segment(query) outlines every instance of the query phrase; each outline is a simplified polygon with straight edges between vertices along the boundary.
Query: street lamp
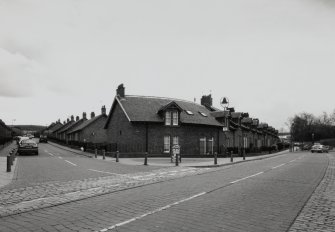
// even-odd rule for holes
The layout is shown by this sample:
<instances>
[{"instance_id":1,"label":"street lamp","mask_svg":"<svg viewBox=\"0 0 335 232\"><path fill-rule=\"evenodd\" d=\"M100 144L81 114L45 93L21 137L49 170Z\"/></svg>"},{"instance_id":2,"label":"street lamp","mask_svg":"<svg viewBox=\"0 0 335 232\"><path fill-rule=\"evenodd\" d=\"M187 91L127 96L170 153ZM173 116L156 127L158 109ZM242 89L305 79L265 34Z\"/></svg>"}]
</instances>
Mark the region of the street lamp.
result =
<instances>
[{"instance_id":1,"label":"street lamp","mask_svg":"<svg viewBox=\"0 0 335 232\"><path fill-rule=\"evenodd\" d=\"M220 105L225 109L223 110L227 110L229 105L229 99L227 97L223 97L220 102Z\"/></svg>"},{"instance_id":2,"label":"street lamp","mask_svg":"<svg viewBox=\"0 0 335 232\"><path fill-rule=\"evenodd\" d=\"M226 154L227 148L227 143L226 145L227 139L226 133L228 130L229 126L228 119L228 115L225 115L224 119L224 123L223 132L224 138L225 140L223 144L224 148L224 154ZM230 100L226 97L222 97L220 101L220 105L223 107L224 111L228 111L229 101Z\"/></svg>"}]
</instances>

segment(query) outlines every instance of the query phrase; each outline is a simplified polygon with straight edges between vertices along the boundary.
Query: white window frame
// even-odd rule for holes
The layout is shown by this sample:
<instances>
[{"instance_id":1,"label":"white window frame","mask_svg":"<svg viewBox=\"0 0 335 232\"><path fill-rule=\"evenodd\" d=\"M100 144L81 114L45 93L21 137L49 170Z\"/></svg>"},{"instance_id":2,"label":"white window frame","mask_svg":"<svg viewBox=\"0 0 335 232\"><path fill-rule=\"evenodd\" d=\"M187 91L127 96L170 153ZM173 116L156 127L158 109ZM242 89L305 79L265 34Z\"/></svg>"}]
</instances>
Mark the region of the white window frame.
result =
<instances>
[{"instance_id":1,"label":"white window frame","mask_svg":"<svg viewBox=\"0 0 335 232\"><path fill-rule=\"evenodd\" d=\"M171 124L171 112L170 111L166 111L165 114L165 125L170 126Z\"/></svg>"},{"instance_id":2,"label":"white window frame","mask_svg":"<svg viewBox=\"0 0 335 232\"><path fill-rule=\"evenodd\" d=\"M169 136L164 136L164 142L163 140L164 144L164 153L170 153L171 141L171 137Z\"/></svg>"},{"instance_id":3,"label":"white window frame","mask_svg":"<svg viewBox=\"0 0 335 232\"><path fill-rule=\"evenodd\" d=\"M204 153L201 153L201 155L207 154L206 153L206 137L202 137L201 139L200 137L200 144L203 143L204 145Z\"/></svg>"},{"instance_id":4,"label":"white window frame","mask_svg":"<svg viewBox=\"0 0 335 232\"><path fill-rule=\"evenodd\" d=\"M208 151L206 149L206 153L210 154L214 154L214 139L212 136L211 138L206 141L210 144L210 149L212 150Z\"/></svg>"},{"instance_id":5,"label":"white window frame","mask_svg":"<svg viewBox=\"0 0 335 232\"><path fill-rule=\"evenodd\" d=\"M177 145L179 145L179 137L177 136L173 136L172 142L172 146Z\"/></svg>"},{"instance_id":6,"label":"white window frame","mask_svg":"<svg viewBox=\"0 0 335 232\"><path fill-rule=\"evenodd\" d=\"M173 111L172 114L172 125L174 126L178 126L179 124L179 115L177 111Z\"/></svg>"}]
</instances>

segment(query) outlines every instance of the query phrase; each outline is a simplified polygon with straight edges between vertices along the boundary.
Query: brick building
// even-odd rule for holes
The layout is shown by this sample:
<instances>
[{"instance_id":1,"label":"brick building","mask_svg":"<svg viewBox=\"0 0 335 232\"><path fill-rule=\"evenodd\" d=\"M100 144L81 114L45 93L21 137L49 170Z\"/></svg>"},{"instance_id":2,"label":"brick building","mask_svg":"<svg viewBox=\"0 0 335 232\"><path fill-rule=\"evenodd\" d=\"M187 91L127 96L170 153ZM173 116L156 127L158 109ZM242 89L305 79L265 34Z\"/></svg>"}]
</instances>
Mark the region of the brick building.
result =
<instances>
[{"instance_id":1,"label":"brick building","mask_svg":"<svg viewBox=\"0 0 335 232\"><path fill-rule=\"evenodd\" d=\"M12 138L12 131L0 118L0 145L1 145L11 140Z\"/></svg>"},{"instance_id":2,"label":"brick building","mask_svg":"<svg viewBox=\"0 0 335 232\"><path fill-rule=\"evenodd\" d=\"M222 111L212 106L212 99L211 95L201 97L201 105L194 102L177 99L157 97L139 96L125 95L125 89L123 85L120 85L117 90L116 96L113 103L105 126L107 138L107 142L117 144L118 150L123 153L146 152L157 155L170 154L172 146L177 144L181 146L181 153L184 155L208 155L217 152L221 154L227 149L239 153L244 148L247 152L260 150L265 147L269 147L277 141L277 131L265 124L259 124L259 120L250 118L248 113L236 112L233 108L229 108L229 111Z\"/></svg>"},{"instance_id":3,"label":"brick building","mask_svg":"<svg viewBox=\"0 0 335 232\"><path fill-rule=\"evenodd\" d=\"M107 120L106 109L104 105L101 109L101 114L97 116L96 117L94 112L91 112L91 118L78 125L73 127L72 129L67 132L69 142L78 142L99 143L105 143L107 139L106 138L106 132L104 128L105 125Z\"/></svg>"},{"instance_id":4,"label":"brick building","mask_svg":"<svg viewBox=\"0 0 335 232\"><path fill-rule=\"evenodd\" d=\"M121 85L117 88L117 93L109 113L105 127L107 136L108 143L116 143L119 151L123 153L145 152L146 151L153 155L170 154L172 146L177 144L181 146L181 153L184 155L208 155L218 151L223 142L222 138L223 134L221 123L211 116L211 111L204 106L193 102L176 99L155 97L125 95L125 88Z\"/></svg>"}]
</instances>

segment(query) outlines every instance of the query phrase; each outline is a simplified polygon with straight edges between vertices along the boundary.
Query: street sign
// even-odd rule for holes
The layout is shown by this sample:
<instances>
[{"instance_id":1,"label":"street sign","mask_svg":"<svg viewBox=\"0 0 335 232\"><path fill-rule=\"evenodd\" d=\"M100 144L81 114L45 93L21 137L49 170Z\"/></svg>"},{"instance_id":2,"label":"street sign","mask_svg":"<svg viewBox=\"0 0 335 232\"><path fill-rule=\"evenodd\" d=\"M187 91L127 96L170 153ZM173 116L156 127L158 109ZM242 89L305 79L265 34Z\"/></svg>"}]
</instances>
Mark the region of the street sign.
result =
<instances>
[{"instance_id":1,"label":"street sign","mask_svg":"<svg viewBox=\"0 0 335 232\"><path fill-rule=\"evenodd\" d=\"M223 131L225 132L228 131L228 127L223 127Z\"/></svg>"},{"instance_id":2,"label":"street sign","mask_svg":"<svg viewBox=\"0 0 335 232\"><path fill-rule=\"evenodd\" d=\"M174 145L172 148L172 152L174 155L178 154L179 156L180 152L180 146L178 145Z\"/></svg>"}]
</instances>

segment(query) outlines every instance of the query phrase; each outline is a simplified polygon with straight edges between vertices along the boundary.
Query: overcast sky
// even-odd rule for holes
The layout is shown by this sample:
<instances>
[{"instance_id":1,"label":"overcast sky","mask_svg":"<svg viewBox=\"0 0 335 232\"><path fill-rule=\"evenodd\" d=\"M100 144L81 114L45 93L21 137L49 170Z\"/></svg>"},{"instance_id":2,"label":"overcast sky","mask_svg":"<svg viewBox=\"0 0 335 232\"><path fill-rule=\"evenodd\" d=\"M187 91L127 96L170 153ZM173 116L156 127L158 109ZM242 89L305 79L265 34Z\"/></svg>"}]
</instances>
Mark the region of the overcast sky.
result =
<instances>
[{"instance_id":1,"label":"overcast sky","mask_svg":"<svg viewBox=\"0 0 335 232\"><path fill-rule=\"evenodd\" d=\"M200 101L201 95L212 93L214 105L219 107L220 97L227 96L237 111L245 112L279 129L284 126L288 118L303 111L320 114L324 111L331 112L335 107L335 5L332 0L205 0L149 0L145 1L133 0L0 0L0 118L8 124L29 124L48 125L59 118L63 121L71 115L81 115L85 111L89 115L92 110L99 114L102 105L110 109L118 84L125 83L126 94L168 97Z\"/></svg>"}]
</instances>

